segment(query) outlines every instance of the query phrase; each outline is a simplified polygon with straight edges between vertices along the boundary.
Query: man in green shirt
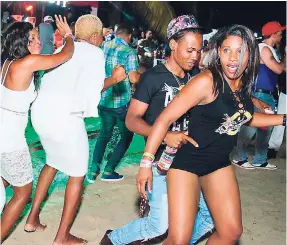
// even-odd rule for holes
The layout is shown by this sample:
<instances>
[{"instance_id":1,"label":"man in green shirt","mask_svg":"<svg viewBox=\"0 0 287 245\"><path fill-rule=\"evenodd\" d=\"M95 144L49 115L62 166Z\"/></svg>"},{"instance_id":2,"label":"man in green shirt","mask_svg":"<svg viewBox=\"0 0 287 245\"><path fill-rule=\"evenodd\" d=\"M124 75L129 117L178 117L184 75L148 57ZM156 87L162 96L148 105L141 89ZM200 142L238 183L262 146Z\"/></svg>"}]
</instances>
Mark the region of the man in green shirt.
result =
<instances>
[{"instance_id":1,"label":"man in green shirt","mask_svg":"<svg viewBox=\"0 0 287 245\"><path fill-rule=\"evenodd\" d=\"M125 24L120 24L116 32L116 38L103 44L103 49L106 61L105 66L106 77L110 77L114 67L118 65L123 65L128 75L123 81L109 88L102 93L100 103L98 107L99 113L102 123L101 131L96 143L94 151L91 172L88 176L88 181L92 183L95 181L100 172L100 165L102 161L107 144L111 138L114 127L117 125L121 134L121 138L109 159L105 168L104 172L101 177L101 181L119 181L123 179L123 175L116 173L115 169L131 143L134 134L128 130L125 125L125 118L132 95L131 84L138 82L140 75L137 71L138 69L138 59L136 50L130 47L132 35L132 28Z\"/></svg>"}]
</instances>

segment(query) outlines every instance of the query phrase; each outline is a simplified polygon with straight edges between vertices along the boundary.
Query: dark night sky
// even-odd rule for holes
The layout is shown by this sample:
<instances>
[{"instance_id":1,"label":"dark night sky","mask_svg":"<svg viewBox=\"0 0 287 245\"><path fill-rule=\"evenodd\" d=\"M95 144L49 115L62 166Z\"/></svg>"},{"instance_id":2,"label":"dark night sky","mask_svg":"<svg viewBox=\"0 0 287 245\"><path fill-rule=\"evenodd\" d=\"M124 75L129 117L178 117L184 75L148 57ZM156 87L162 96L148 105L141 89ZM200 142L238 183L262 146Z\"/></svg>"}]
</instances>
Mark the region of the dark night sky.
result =
<instances>
[{"instance_id":1,"label":"dark night sky","mask_svg":"<svg viewBox=\"0 0 287 245\"><path fill-rule=\"evenodd\" d=\"M195 2L198 4L197 11L195 14L200 25L213 28L216 28L231 24L241 24L247 26L254 31L260 31L263 25L269 21L277 21L282 24L286 24L286 1L269 1L265 2L261 1L238 1L218 2L203 1L199 2ZM193 5L194 2L173 1L175 2L170 2L175 9L176 15L187 14L192 13L196 11ZM210 17L213 11L213 16L212 21Z\"/></svg>"}]
</instances>

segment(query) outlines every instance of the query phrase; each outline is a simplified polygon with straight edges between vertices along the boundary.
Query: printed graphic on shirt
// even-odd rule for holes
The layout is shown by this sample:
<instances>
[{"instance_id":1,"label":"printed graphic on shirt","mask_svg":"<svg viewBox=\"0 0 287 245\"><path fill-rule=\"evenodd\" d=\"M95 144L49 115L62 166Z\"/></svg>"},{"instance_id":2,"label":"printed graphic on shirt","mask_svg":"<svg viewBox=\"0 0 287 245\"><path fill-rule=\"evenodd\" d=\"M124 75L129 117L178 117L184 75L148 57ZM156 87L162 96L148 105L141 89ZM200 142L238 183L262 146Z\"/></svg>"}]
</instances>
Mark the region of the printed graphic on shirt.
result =
<instances>
[{"instance_id":1,"label":"printed graphic on shirt","mask_svg":"<svg viewBox=\"0 0 287 245\"><path fill-rule=\"evenodd\" d=\"M179 88L170 86L168 84L164 83L164 85L161 91L162 91L166 92L165 101L164 107L166 107L175 97L178 93L179 92Z\"/></svg>"},{"instance_id":2,"label":"printed graphic on shirt","mask_svg":"<svg viewBox=\"0 0 287 245\"><path fill-rule=\"evenodd\" d=\"M168 107L167 106L175 97L179 92L181 88L170 86L166 83L164 83L164 85L162 89L160 90L166 93L165 96L164 107ZM173 124L171 128L172 131L184 131L188 129L188 123L189 123L187 115L183 115L183 117L175 122Z\"/></svg>"},{"instance_id":3,"label":"printed graphic on shirt","mask_svg":"<svg viewBox=\"0 0 287 245\"><path fill-rule=\"evenodd\" d=\"M252 118L252 115L247 111L246 111L243 113L237 112L232 116L231 117L227 114L223 115L225 116L224 121L221 125L215 132L219 133L220 134L226 134L231 136L236 135L239 131L241 126L247 122Z\"/></svg>"}]
</instances>

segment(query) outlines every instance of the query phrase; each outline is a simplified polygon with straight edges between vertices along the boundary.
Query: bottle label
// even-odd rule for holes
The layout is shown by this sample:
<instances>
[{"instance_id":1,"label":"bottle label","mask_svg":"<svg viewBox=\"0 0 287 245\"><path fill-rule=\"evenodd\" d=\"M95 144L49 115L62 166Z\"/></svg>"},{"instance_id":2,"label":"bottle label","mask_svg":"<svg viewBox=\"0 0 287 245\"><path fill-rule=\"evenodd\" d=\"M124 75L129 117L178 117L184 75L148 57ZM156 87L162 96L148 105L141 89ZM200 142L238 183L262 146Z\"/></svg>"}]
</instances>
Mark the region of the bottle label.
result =
<instances>
[{"instance_id":1,"label":"bottle label","mask_svg":"<svg viewBox=\"0 0 287 245\"><path fill-rule=\"evenodd\" d=\"M165 150L163 152L159 160L157 165L157 169L159 173L159 174L164 175L166 174L172 163L175 156L175 154L177 151L177 149L175 148L169 147L167 146Z\"/></svg>"}]
</instances>

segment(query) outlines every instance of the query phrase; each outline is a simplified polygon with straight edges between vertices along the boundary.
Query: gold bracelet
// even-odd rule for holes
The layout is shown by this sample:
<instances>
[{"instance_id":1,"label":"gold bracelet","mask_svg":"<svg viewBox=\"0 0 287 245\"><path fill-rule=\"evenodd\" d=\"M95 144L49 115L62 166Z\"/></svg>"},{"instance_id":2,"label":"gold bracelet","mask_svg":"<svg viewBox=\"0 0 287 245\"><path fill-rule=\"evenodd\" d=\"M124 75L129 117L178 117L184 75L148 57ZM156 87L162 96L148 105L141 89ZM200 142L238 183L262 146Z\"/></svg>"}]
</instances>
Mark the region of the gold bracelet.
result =
<instances>
[{"instance_id":1,"label":"gold bracelet","mask_svg":"<svg viewBox=\"0 0 287 245\"><path fill-rule=\"evenodd\" d=\"M153 154L146 152L144 152L143 157L145 156L151 158L152 161L154 161L155 157Z\"/></svg>"}]
</instances>

